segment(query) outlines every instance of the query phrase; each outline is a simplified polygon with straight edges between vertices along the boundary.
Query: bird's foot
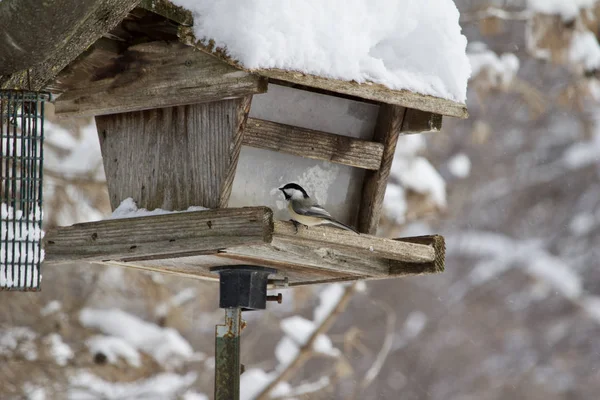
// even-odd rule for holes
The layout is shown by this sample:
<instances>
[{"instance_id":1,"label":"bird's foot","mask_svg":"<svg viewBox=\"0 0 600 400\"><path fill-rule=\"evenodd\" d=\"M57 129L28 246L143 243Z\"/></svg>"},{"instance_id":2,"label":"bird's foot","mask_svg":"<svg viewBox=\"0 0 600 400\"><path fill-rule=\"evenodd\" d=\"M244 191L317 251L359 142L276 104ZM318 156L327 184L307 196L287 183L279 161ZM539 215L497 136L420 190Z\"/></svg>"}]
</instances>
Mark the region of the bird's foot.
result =
<instances>
[{"instance_id":1,"label":"bird's foot","mask_svg":"<svg viewBox=\"0 0 600 400\"><path fill-rule=\"evenodd\" d=\"M289 220L293 223L295 230L295 234L299 233L298 232L298 225L300 225L300 223L292 219Z\"/></svg>"}]
</instances>

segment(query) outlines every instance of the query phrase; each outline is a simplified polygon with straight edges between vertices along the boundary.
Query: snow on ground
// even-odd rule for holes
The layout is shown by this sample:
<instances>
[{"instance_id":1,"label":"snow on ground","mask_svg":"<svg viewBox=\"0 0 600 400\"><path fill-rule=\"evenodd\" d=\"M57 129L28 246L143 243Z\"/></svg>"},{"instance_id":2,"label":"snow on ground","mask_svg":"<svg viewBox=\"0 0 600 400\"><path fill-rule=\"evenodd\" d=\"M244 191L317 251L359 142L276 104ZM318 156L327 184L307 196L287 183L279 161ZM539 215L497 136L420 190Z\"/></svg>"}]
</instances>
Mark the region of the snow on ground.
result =
<instances>
[{"instance_id":1,"label":"snow on ground","mask_svg":"<svg viewBox=\"0 0 600 400\"><path fill-rule=\"evenodd\" d=\"M118 309L111 309L105 310L85 308L80 313L79 320L83 326L100 330L105 334L121 338L127 342L133 347L151 355L159 364L168 369L177 367L192 357L194 353L190 344L175 330L171 328L162 328L155 324L144 321L135 316Z\"/></svg>"},{"instance_id":2,"label":"snow on ground","mask_svg":"<svg viewBox=\"0 0 600 400\"><path fill-rule=\"evenodd\" d=\"M107 219L117 219L126 218L141 217L155 215L160 215L174 213L178 211L173 211L165 210L158 208L150 211L144 208L138 208L136 202L131 198L127 198L120 203L120 204ZM207 210L209 209L204 207L198 206L192 206L182 212L200 211Z\"/></svg>"},{"instance_id":3,"label":"snow on ground","mask_svg":"<svg viewBox=\"0 0 600 400\"><path fill-rule=\"evenodd\" d=\"M35 342L37 335L34 331L26 327L11 327L6 329L0 330L0 358L9 359L17 354L29 361L37 360L38 356L37 348Z\"/></svg>"},{"instance_id":4,"label":"snow on ground","mask_svg":"<svg viewBox=\"0 0 600 400\"><path fill-rule=\"evenodd\" d=\"M600 47L595 34L590 31L576 31L573 35L569 50L569 59L572 63L580 65L587 71L593 71L600 68Z\"/></svg>"},{"instance_id":5,"label":"snow on ground","mask_svg":"<svg viewBox=\"0 0 600 400\"><path fill-rule=\"evenodd\" d=\"M575 19L579 14L581 9L590 9L598 0L528 0L527 4L529 9L544 14L556 14L561 16L566 21Z\"/></svg>"},{"instance_id":6,"label":"snow on ground","mask_svg":"<svg viewBox=\"0 0 600 400\"><path fill-rule=\"evenodd\" d=\"M494 87L498 86L505 87L511 83L515 77L519 69L520 63L516 55L512 53L505 53L499 56L494 52L476 45L474 50L467 53L472 70L472 75L473 79L481 74L486 74L486 78Z\"/></svg>"},{"instance_id":7,"label":"snow on ground","mask_svg":"<svg viewBox=\"0 0 600 400\"><path fill-rule=\"evenodd\" d=\"M47 398L45 389L42 387L36 386L30 383L25 383L23 386L23 392L25 395L27 400L46 400L46 397Z\"/></svg>"},{"instance_id":8,"label":"snow on ground","mask_svg":"<svg viewBox=\"0 0 600 400\"><path fill-rule=\"evenodd\" d=\"M178 307L196 298L197 294L196 289L192 288L187 288L182 290L178 293L169 299L169 301L159 303L156 307L155 312L156 317L165 317L169 312L172 308Z\"/></svg>"},{"instance_id":9,"label":"snow on ground","mask_svg":"<svg viewBox=\"0 0 600 400\"><path fill-rule=\"evenodd\" d=\"M334 283L325 286L325 287L319 294L320 303L314 310L313 318L315 323L318 324L322 323L324 319L328 316L335 307L343 295L344 293L344 287L342 284L338 284Z\"/></svg>"},{"instance_id":10,"label":"snow on ground","mask_svg":"<svg viewBox=\"0 0 600 400\"><path fill-rule=\"evenodd\" d=\"M86 344L92 354L94 355L99 353L105 355L108 362L112 364L117 363L119 358L123 358L130 366L137 367L141 366L140 354L135 347L125 340L119 337L97 335L86 340Z\"/></svg>"},{"instance_id":11,"label":"snow on ground","mask_svg":"<svg viewBox=\"0 0 600 400\"><path fill-rule=\"evenodd\" d=\"M106 400L119 400L123 399L136 400L175 400L179 398L179 394L192 385L197 378L196 373L190 372L185 375L180 375L172 373L161 373L151 378L132 382L122 383L108 382L86 371L80 371L69 379L69 389L67 395L68 400L95 400L100 398Z\"/></svg>"},{"instance_id":12,"label":"snow on ground","mask_svg":"<svg viewBox=\"0 0 600 400\"><path fill-rule=\"evenodd\" d=\"M466 154L462 153L458 153L451 158L448 162L448 167L451 173L455 176L459 178L465 178L469 176L471 168L471 162L469 158Z\"/></svg>"},{"instance_id":13,"label":"snow on ground","mask_svg":"<svg viewBox=\"0 0 600 400\"><path fill-rule=\"evenodd\" d=\"M0 217L1 223L0 240L12 242L15 244L0 247L0 287L38 287L38 264L44 260L44 251L41 247L40 242L43 237L44 233L36 223L42 219L41 208L37 207L28 215L23 215L23 210L14 208L4 203L0 203Z\"/></svg>"},{"instance_id":14,"label":"snow on ground","mask_svg":"<svg viewBox=\"0 0 600 400\"><path fill-rule=\"evenodd\" d=\"M276 373L269 373L257 368L253 368L245 371L240 378L240 400L252 400L272 381L276 378ZM271 397L284 396L290 392L291 386L286 382L279 382L271 392Z\"/></svg>"},{"instance_id":15,"label":"snow on ground","mask_svg":"<svg viewBox=\"0 0 600 400\"><path fill-rule=\"evenodd\" d=\"M452 0L397 1L393 0L333 0L329 1L313 0L298 1L252 0L241 2L234 0L174 0L174 3L192 11L195 20L194 31L197 38L204 41L213 39L217 47L224 48L228 55L249 69L272 68L297 71L337 79L380 83L392 89L404 89L465 103L467 82L470 75L470 67L465 52L467 40L461 33L458 10Z\"/></svg>"},{"instance_id":16,"label":"snow on ground","mask_svg":"<svg viewBox=\"0 0 600 400\"><path fill-rule=\"evenodd\" d=\"M67 362L75 356L70 346L63 342L62 337L56 333L52 333L44 338L44 342L48 345L50 354L54 359L59 366L63 366L67 365Z\"/></svg>"},{"instance_id":17,"label":"snow on ground","mask_svg":"<svg viewBox=\"0 0 600 400\"><path fill-rule=\"evenodd\" d=\"M61 310L62 306L61 302L56 300L52 300L54 301L51 301L45 306L40 310L40 315L43 316L47 316L55 313Z\"/></svg>"}]
</instances>

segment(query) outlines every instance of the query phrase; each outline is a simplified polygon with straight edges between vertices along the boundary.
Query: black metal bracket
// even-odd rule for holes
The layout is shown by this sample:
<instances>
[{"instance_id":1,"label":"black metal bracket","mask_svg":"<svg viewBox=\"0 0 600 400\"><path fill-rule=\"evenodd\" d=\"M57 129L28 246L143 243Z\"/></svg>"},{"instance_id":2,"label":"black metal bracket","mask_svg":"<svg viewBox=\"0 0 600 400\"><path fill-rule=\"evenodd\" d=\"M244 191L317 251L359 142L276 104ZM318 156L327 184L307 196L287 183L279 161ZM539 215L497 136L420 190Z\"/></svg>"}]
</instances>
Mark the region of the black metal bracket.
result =
<instances>
[{"instance_id":1,"label":"black metal bracket","mask_svg":"<svg viewBox=\"0 0 600 400\"><path fill-rule=\"evenodd\" d=\"M281 281L268 280L268 276L277 272L275 269L257 266L241 265L214 267L210 270L219 273L220 295L219 307L225 309L225 324L216 326L215 337L215 400L239 400L240 392L240 376L243 370L240 360L240 331L245 327L245 323L241 318L242 311L266 309L266 301L276 301L281 304L282 297L280 293L274 296L267 296L267 287L269 283L273 286L287 284L287 280Z\"/></svg>"}]
</instances>

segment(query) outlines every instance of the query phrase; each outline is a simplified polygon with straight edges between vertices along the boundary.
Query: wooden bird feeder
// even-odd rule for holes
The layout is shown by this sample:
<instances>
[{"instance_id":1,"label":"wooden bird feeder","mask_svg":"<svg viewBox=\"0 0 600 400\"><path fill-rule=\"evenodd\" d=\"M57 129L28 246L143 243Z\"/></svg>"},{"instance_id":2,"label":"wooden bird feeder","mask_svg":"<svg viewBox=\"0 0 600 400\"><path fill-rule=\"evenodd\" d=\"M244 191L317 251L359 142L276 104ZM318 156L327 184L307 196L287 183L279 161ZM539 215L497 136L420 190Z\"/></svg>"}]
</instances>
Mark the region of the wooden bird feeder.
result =
<instances>
[{"instance_id":1,"label":"wooden bird feeder","mask_svg":"<svg viewBox=\"0 0 600 400\"><path fill-rule=\"evenodd\" d=\"M217 281L219 277L210 267L244 264L277 269L275 278L288 279L290 286L363 279L378 279L443 271L444 265L444 240L439 236L393 239L375 237L398 135L440 130L443 116L467 118L466 105L403 90L391 90L379 84L360 84L281 70L246 70L216 50L200 45L191 36L192 14L166 1L149 1L122 2L105 17L114 23L110 31L99 29L86 40L72 33L62 56L55 55L56 68L40 67L32 71L34 83L47 82L40 87L58 94L54 107L58 117L95 116L112 209L131 196L140 208L181 211L191 206L203 206L211 210L84 223L52 230L45 237L46 263L93 261ZM276 188L288 182L302 183L335 217L365 233L360 235L328 227L295 230L283 210L283 198ZM122 4L131 3L127 11Z\"/></svg>"}]
</instances>

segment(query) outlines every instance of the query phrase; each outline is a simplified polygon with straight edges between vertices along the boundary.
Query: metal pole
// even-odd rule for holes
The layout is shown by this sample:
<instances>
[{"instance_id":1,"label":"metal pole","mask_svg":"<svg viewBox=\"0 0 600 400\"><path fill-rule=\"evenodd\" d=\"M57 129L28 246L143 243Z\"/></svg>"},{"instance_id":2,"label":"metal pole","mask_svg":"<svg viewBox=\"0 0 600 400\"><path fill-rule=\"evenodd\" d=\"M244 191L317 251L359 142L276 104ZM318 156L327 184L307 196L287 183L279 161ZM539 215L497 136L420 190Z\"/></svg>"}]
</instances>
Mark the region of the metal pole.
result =
<instances>
[{"instance_id":1,"label":"metal pole","mask_svg":"<svg viewBox=\"0 0 600 400\"><path fill-rule=\"evenodd\" d=\"M241 321L241 307L225 309L225 325L216 325L215 362L215 400L239 400L240 394L240 343Z\"/></svg>"}]
</instances>

